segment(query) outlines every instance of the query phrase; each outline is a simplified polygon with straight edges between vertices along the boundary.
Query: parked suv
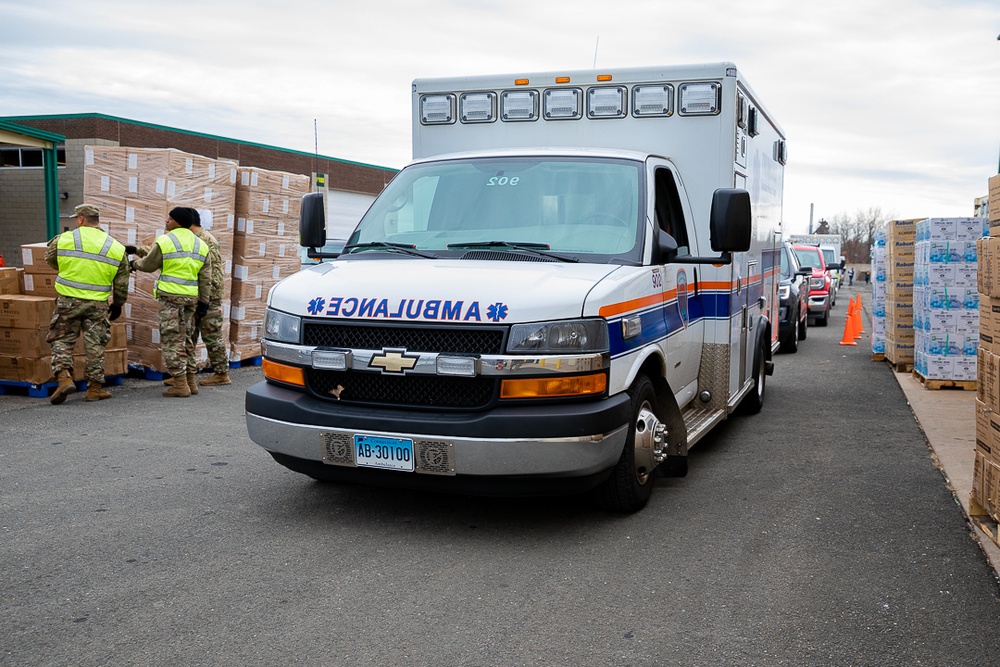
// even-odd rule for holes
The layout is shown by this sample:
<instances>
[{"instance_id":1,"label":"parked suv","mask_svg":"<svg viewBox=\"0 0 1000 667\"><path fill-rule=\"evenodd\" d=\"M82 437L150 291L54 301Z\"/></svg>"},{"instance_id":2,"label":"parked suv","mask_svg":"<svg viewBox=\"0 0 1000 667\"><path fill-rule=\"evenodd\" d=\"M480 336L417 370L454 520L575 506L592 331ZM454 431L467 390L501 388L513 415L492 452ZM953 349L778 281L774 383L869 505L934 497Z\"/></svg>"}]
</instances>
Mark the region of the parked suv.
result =
<instances>
[{"instance_id":1,"label":"parked suv","mask_svg":"<svg viewBox=\"0 0 1000 667\"><path fill-rule=\"evenodd\" d=\"M785 241L780 249L779 314L779 340L782 351L793 353L797 351L798 340L804 340L807 336L809 293L809 281L813 271L809 268L802 268L790 243Z\"/></svg>"},{"instance_id":2,"label":"parked suv","mask_svg":"<svg viewBox=\"0 0 1000 667\"><path fill-rule=\"evenodd\" d=\"M792 247L800 264L803 268L810 268L812 272L809 283L808 315L810 323L814 322L821 326L826 326L831 308L832 283L820 248L815 245L797 244Z\"/></svg>"}]
</instances>

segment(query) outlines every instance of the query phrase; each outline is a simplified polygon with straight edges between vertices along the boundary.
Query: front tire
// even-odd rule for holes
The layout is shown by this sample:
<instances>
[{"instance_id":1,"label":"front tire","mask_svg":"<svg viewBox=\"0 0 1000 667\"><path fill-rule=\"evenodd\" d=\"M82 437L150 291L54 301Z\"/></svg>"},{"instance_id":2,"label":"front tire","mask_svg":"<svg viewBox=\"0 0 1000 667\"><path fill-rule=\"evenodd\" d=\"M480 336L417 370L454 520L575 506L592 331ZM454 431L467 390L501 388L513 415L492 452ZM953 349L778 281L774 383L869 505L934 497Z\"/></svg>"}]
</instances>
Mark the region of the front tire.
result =
<instances>
[{"instance_id":1,"label":"front tire","mask_svg":"<svg viewBox=\"0 0 1000 667\"><path fill-rule=\"evenodd\" d=\"M620 458L611 475L598 490L598 501L606 509L622 513L633 513L643 508L649 500L653 486L655 463L650 431L659 420L655 414L657 402L654 386L647 376L640 375L629 390L631 401L631 418L625 444Z\"/></svg>"},{"instance_id":2,"label":"front tire","mask_svg":"<svg viewBox=\"0 0 1000 667\"><path fill-rule=\"evenodd\" d=\"M798 324L798 338L800 341L807 339L808 317L801 317Z\"/></svg>"}]
</instances>

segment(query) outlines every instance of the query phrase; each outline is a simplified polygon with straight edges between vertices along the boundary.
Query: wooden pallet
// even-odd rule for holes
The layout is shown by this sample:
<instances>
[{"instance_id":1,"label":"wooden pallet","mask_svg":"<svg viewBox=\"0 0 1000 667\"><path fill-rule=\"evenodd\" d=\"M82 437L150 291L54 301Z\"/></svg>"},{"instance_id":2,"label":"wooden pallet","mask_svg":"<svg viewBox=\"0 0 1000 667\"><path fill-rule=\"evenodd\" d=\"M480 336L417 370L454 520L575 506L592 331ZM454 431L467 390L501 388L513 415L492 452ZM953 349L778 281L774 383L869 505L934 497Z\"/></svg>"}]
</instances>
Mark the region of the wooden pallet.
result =
<instances>
[{"instance_id":1,"label":"wooden pallet","mask_svg":"<svg viewBox=\"0 0 1000 667\"><path fill-rule=\"evenodd\" d=\"M896 373L910 373L913 369L913 361L896 362L886 357L885 360Z\"/></svg>"},{"instance_id":2,"label":"wooden pallet","mask_svg":"<svg viewBox=\"0 0 1000 667\"><path fill-rule=\"evenodd\" d=\"M989 514L987 509L981 506L975 499L970 497L969 504L969 517L973 524L978 526L983 533L995 544L1000 548L1000 526L995 518Z\"/></svg>"},{"instance_id":3,"label":"wooden pallet","mask_svg":"<svg viewBox=\"0 0 1000 667\"><path fill-rule=\"evenodd\" d=\"M255 356L235 361L229 361L229 368L233 369L250 366L262 366L262 356Z\"/></svg>"},{"instance_id":4,"label":"wooden pallet","mask_svg":"<svg viewBox=\"0 0 1000 667\"><path fill-rule=\"evenodd\" d=\"M885 356L884 353L873 353L871 359L871 360L876 362L880 362L885 360Z\"/></svg>"},{"instance_id":5,"label":"wooden pallet","mask_svg":"<svg viewBox=\"0 0 1000 667\"><path fill-rule=\"evenodd\" d=\"M973 391L977 391L977 381L967 381L944 379L929 379L922 376L921 374L914 370L912 375L927 389L955 389Z\"/></svg>"}]
</instances>

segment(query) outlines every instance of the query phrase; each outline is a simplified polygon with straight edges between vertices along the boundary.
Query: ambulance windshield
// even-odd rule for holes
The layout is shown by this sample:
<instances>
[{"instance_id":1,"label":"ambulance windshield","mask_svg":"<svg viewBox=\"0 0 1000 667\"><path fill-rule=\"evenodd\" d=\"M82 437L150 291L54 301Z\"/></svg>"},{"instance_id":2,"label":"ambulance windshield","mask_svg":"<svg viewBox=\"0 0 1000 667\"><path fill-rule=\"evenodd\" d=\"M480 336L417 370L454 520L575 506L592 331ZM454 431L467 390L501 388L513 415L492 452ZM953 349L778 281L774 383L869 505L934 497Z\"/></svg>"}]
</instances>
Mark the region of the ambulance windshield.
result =
<instances>
[{"instance_id":1,"label":"ambulance windshield","mask_svg":"<svg viewBox=\"0 0 1000 667\"><path fill-rule=\"evenodd\" d=\"M461 256L475 248L489 248L499 258L533 248L587 262L638 261L641 250L640 215L642 196L642 163L625 160L607 159L493 157L481 159L452 160L412 165L399 173L375 201L347 243L349 252L362 252L382 244L401 244L442 257Z\"/></svg>"}]
</instances>

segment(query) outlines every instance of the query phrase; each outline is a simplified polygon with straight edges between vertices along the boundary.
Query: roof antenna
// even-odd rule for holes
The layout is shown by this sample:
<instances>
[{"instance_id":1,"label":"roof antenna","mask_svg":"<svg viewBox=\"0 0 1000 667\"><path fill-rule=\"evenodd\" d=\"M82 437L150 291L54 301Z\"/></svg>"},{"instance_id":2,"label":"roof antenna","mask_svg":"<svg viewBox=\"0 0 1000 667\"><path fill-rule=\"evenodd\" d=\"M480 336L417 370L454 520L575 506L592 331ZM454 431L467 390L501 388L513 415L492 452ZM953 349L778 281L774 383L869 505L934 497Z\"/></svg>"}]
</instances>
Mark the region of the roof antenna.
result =
<instances>
[{"instance_id":1,"label":"roof antenna","mask_svg":"<svg viewBox=\"0 0 1000 667\"><path fill-rule=\"evenodd\" d=\"M593 68L596 69L597 60L599 44L599 34L596 41L595 48L594 63Z\"/></svg>"}]
</instances>

